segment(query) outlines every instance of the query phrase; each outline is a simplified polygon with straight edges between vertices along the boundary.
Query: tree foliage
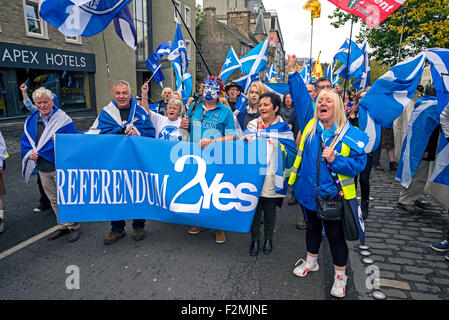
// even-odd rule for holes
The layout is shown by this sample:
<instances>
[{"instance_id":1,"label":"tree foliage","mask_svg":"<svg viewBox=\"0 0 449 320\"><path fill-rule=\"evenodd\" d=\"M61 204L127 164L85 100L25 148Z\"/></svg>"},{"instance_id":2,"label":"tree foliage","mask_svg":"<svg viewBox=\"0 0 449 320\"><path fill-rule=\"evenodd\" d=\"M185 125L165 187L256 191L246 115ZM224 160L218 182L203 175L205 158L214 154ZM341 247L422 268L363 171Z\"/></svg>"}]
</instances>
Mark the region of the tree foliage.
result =
<instances>
[{"instance_id":1,"label":"tree foliage","mask_svg":"<svg viewBox=\"0 0 449 320\"><path fill-rule=\"evenodd\" d=\"M402 40L400 48L400 60L413 56L427 48L449 48L449 0L407 0L401 7L375 28L371 29L366 23L356 16L345 12L338 8L328 17L334 21L331 24L336 28L340 27L350 20L361 23L361 29L356 41L360 43L367 39L372 52L370 52L371 56L389 67L399 62L399 46L402 32Z\"/></svg>"}]
</instances>

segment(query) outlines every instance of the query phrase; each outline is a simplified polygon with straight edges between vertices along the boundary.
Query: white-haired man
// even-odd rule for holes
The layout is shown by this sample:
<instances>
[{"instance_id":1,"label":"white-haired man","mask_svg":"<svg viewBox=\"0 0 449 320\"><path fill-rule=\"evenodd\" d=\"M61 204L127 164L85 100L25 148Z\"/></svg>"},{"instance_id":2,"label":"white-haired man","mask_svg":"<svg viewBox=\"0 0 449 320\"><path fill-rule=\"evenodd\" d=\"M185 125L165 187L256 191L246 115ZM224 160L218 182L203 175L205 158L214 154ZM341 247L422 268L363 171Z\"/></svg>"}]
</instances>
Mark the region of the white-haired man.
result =
<instances>
[{"instance_id":1,"label":"white-haired man","mask_svg":"<svg viewBox=\"0 0 449 320\"><path fill-rule=\"evenodd\" d=\"M36 167L41 180L43 188L50 201L53 210L58 218L56 177L54 136L58 133L78 133L78 132L71 118L54 104L52 91L42 87L33 92L32 97L34 104L37 108L26 120L24 128L24 132L21 138L22 164L22 173L26 182ZM54 240L68 234L68 241L73 242L78 240L80 236L79 223L58 223L60 228L48 236L48 240Z\"/></svg>"}]
</instances>

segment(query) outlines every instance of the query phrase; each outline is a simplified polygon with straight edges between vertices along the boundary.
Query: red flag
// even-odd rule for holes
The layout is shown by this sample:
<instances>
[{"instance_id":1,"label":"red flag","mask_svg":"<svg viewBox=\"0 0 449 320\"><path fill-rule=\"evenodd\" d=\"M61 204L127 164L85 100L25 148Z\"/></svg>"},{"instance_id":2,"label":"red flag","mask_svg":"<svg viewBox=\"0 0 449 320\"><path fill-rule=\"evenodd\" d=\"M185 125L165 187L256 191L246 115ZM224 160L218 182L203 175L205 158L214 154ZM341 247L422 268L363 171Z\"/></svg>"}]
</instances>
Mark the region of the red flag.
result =
<instances>
[{"instance_id":1,"label":"red flag","mask_svg":"<svg viewBox=\"0 0 449 320\"><path fill-rule=\"evenodd\" d=\"M372 28L377 26L402 5L405 0L328 0L333 4L345 11L356 15L362 19Z\"/></svg>"}]
</instances>

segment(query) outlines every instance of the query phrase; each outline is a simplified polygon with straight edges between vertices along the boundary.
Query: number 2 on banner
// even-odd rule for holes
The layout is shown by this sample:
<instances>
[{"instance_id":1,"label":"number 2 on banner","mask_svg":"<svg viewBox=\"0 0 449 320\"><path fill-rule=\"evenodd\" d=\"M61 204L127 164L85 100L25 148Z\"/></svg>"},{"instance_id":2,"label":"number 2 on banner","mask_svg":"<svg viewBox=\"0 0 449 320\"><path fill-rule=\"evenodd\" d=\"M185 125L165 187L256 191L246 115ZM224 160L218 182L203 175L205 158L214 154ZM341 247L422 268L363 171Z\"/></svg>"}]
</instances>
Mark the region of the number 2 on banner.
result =
<instances>
[{"instance_id":1,"label":"number 2 on banner","mask_svg":"<svg viewBox=\"0 0 449 320\"><path fill-rule=\"evenodd\" d=\"M224 211L228 211L235 208L240 211L247 212L254 210L258 202L258 197L242 192L243 188L256 193L257 189L253 184L247 183L241 183L236 187L228 182L219 183L225 174L221 173L217 174L209 187L206 180L206 163L202 158L192 155L186 155L177 160L174 168L178 173L183 171L185 162L189 158L194 158L198 164L198 169L194 178L176 193L170 205L170 210L172 211L199 214L201 207L204 209L210 209L211 198L213 204L216 209ZM203 194L197 203L193 204L177 203L176 201L179 197L182 194L199 183L203 193ZM230 202L225 205L220 202L220 198L233 199L237 199L251 203L244 207L241 202ZM231 193L219 193L223 189L228 189Z\"/></svg>"}]
</instances>

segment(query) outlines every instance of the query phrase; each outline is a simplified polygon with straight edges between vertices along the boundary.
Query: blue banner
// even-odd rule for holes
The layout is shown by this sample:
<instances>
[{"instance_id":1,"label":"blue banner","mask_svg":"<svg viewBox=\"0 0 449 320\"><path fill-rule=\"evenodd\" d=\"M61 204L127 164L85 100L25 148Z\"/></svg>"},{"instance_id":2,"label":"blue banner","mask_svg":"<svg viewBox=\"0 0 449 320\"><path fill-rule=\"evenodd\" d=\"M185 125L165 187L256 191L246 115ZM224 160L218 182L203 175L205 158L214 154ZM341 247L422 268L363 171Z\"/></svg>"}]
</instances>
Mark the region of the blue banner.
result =
<instances>
[{"instance_id":1,"label":"blue banner","mask_svg":"<svg viewBox=\"0 0 449 320\"><path fill-rule=\"evenodd\" d=\"M202 150L197 144L162 140L135 136L126 137L122 135L86 135L62 134L55 137L58 204L58 222L112 221L116 220L145 219L245 233L249 231L265 177L267 157L267 142L262 139L251 142L241 141L213 143Z\"/></svg>"}]
</instances>

